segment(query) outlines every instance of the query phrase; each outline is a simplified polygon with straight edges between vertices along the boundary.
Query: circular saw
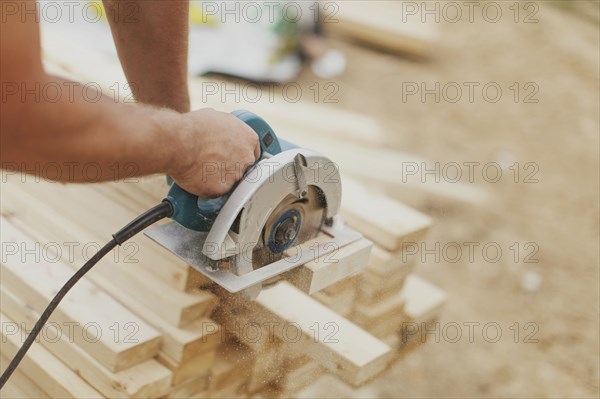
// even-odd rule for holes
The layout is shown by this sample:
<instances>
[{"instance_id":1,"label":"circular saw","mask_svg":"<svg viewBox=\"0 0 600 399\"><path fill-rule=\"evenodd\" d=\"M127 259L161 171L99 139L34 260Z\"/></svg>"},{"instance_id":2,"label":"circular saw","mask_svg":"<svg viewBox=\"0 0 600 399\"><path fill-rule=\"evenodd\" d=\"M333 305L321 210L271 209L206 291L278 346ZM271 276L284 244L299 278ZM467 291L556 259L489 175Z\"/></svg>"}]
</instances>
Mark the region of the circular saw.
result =
<instances>
[{"instance_id":1,"label":"circular saw","mask_svg":"<svg viewBox=\"0 0 600 399\"><path fill-rule=\"evenodd\" d=\"M249 125L258 134L262 155L227 195L214 199L203 199L189 193L173 182L165 201L169 201L174 210L172 217L173 221L147 230L146 235L185 261L191 266L230 292L243 292L246 298L253 299L260 293L262 283L296 267L332 252L359 239L362 235L342 224L337 215L341 204L341 182L337 165L320 153L298 147L277 137L271 128L263 119L247 111L235 111L233 114Z\"/></svg>"}]
</instances>

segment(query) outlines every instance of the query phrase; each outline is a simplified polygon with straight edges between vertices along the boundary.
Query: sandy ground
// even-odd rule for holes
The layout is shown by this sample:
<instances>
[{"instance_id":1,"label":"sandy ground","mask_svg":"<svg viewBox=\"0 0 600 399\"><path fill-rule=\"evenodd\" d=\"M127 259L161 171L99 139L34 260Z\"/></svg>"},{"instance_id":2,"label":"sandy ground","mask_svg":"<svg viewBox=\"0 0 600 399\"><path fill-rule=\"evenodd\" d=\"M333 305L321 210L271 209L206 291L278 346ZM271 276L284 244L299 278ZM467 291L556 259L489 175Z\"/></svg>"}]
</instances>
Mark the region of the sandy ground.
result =
<instances>
[{"instance_id":1,"label":"sandy ground","mask_svg":"<svg viewBox=\"0 0 600 399\"><path fill-rule=\"evenodd\" d=\"M338 80L342 107L370 114L385 122L392 147L443 162L497 162L506 166L519 162L521 173L516 184L509 168L498 183L485 182L478 171L478 184L490 192L490 199L479 208L459 204L433 205L424 197L409 203L436 218L434 228L427 241L428 248L449 243L497 243L504 252L497 263L486 261L479 249L471 262L465 253L455 264L443 257L437 263L432 255L419 264L417 273L447 290L449 299L440 321L438 340L432 334L427 344L410 354L377 380L353 393L336 384L332 378L312 392L323 396L444 397L599 397L599 105L599 28L590 15L541 4L535 24L514 23L509 16L494 24L483 21L441 24L442 36L433 60L422 63L334 41L350 57L347 74ZM488 103L476 89L473 103L464 97L456 103L436 102L431 95L423 103L417 95L402 101L402 82L427 82L431 88L436 81L443 85L449 82L497 82L504 91L499 102ZM540 89L533 97L538 103L524 103L524 96L533 89L520 92L518 104L514 102L514 92L508 87L515 83L534 82ZM494 328L481 332L487 322L501 327L502 336L494 343ZM461 325L462 337L453 344L454 333L448 323ZM470 343L468 322L478 323ZM314 82L314 76L306 71L301 78L306 82ZM524 183L525 177L532 172L537 182ZM511 245L517 241L520 251L516 259ZM536 164L538 169L523 169L527 161ZM537 263L524 263L529 253ZM519 323L517 338L514 323Z\"/></svg>"}]
</instances>

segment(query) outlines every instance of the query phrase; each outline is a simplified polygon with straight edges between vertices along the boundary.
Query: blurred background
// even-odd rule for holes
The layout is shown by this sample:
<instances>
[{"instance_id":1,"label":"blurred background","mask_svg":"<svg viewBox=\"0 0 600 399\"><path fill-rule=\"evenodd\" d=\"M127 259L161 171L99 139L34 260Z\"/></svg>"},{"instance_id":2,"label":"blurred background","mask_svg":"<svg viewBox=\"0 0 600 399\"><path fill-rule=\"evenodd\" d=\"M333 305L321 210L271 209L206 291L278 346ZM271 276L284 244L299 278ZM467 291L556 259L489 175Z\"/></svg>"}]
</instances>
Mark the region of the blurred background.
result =
<instances>
[{"instance_id":1,"label":"blurred background","mask_svg":"<svg viewBox=\"0 0 600 399\"><path fill-rule=\"evenodd\" d=\"M310 397L597 397L599 388L599 67L599 3L595 1L532 1L416 2L384 1L320 2L289 2L290 18L254 22L251 8L241 21L229 21L218 3L191 2L190 72L199 79L192 93L196 107L206 104L225 110L244 107L272 112L273 126L280 136L313 145L309 124L318 132L330 125L343 126L345 115L360 115L363 124L338 133L333 142L317 149L336 159L336 154L368 169L361 181L432 217L434 226L413 255L417 273L446 291L447 302L425 345L408 353L387 372L357 391L328 375L301 394ZM61 42L52 35L69 34L69 42L81 42L94 51L116 59L107 23L85 24L43 24L43 35L55 46ZM281 121L303 119L306 134L279 129ZM448 337L443 326L460 325L461 338ZM342 144L355 141L364 151L349 152ZM482 326L491 322L496 331L482 333ZM90 66L89 77L103 74ZM373 130L360 132L361 126L374 126ZM386 162L394 153L398 162ZM301 9L302 18L293 17Z\"/></svg>"}]
</instances>

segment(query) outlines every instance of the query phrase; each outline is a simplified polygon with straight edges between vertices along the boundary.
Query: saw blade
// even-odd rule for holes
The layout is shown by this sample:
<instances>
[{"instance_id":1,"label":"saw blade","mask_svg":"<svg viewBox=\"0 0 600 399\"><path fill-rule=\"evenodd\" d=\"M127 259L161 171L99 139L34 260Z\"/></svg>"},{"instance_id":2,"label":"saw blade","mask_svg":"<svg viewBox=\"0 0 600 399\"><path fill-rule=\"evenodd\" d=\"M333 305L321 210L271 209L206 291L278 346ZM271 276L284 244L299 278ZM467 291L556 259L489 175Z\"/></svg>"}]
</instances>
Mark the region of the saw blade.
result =
<instances>
[{"instance_id":1,"label":"saw blade","mask_svg":"<svg viewBox=\"0 0 600 399\"><path fill-rule=\"evenodd\" d=\"M260 242L258 242L253 251L252 259L253 267L255 270L263 266L282 259L284 255L284 250L274 252L272 246L268 244L279 231L273 231L281 227L281 223L277 223L287 215L299 215L299 229L293 234L294 238L290 240L292 247L301 244L317 236L325 220L325 205L322 197L319 193L319 190L313 186L309 186L305 197L300 199L296 196L290 194L274 209L263 227ZM290 226L288 230L294 230Z\"/></svg>"}]
</instances>

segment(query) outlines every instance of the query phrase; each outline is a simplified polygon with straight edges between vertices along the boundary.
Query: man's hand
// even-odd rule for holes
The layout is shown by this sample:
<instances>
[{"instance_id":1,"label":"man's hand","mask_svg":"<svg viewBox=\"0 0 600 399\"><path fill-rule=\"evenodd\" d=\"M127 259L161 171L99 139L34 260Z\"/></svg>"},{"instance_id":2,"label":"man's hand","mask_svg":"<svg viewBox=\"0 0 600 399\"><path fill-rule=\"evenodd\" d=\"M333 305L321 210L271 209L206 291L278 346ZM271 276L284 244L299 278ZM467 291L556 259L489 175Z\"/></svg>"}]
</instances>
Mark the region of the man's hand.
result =
<instances>
[{"instance_id":1,"label":"man's hand","mask_svg":"<svg viewBox=\"0 0 600 399\"><path fill-rule=\"evenodd\" d=\"M181 132L183 149L180 155L176 159L171 175L180 186L187 191L205 198L211 198L220 196L228 192L237 181L241 179L245 170L253 164L260 155L260 149L257 134L246 124L234 116L230 114L215 111L211 109L205 109L182 115L189 127Z\"/></svg>"}]
</instances>

